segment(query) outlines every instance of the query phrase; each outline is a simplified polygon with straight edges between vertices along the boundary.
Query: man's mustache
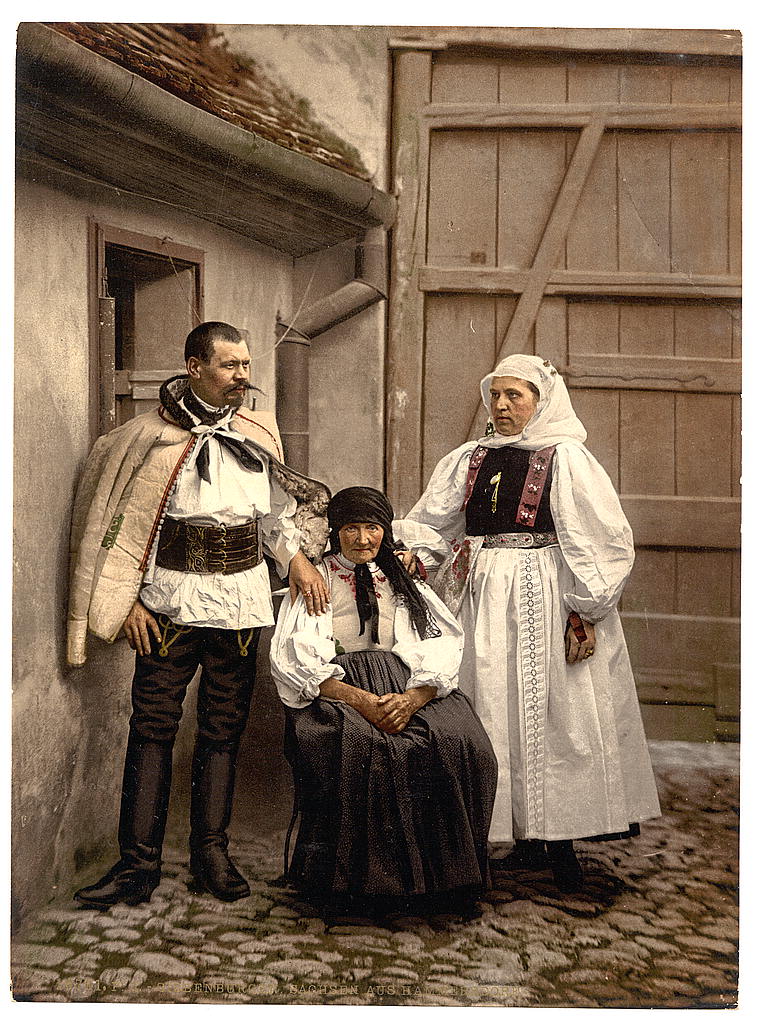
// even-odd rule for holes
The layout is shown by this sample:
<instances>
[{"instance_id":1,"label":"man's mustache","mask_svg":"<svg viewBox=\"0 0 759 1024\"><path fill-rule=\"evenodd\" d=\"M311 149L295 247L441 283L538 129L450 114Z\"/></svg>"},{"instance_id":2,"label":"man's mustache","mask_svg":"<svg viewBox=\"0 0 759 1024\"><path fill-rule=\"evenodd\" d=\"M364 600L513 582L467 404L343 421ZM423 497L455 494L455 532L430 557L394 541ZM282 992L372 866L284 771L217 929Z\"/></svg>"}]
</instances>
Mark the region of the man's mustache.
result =
<instances>
[{"instance_id":1,"label":"man's mustache","mask_svg":"<svg viewBox=\"0 0 759 1024\"><path fill-rule=\"evenodd\" d=\"M249 382L245 381L231 387L227 389L227 392L230 392L242 389L249 390L261 390Z\"/></svg>"}]
</instances>

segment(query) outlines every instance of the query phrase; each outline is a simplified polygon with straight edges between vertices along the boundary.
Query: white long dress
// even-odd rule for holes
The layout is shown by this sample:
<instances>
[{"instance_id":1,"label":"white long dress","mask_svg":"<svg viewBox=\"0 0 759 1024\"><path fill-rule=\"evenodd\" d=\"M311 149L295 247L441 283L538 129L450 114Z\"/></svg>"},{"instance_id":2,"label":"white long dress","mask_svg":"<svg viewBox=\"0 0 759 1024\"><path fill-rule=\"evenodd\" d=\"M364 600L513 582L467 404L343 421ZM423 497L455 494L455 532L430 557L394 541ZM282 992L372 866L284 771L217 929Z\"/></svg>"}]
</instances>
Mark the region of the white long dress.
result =
<instances>
[{"instance_id":1,"label":"white long dress","mask_svg":"<svg viewBox=\"0 0 759 1024\"><path fill-rule=\"evenodd\" d=\"M470 538L472 558L460 598L453 605L467 637L458 685L472 702L490 737L500 766L490 837L492 843L524 838L555 840L628 834L630 826L661 814L627 649L616 606L633 563L632 535L608 475L582 444L570 442L557 444L549 504L559 544L535 548L481 548L481 538ZM470 458L477 442L469 442L440 460L422 497L405 519L394 522L394 533L428 562L439 561L465 542L465 512L463 504ZM566 662L563 642L567 616L572 609L596 625L595 655L574 665Z\"/></svg>"}]
</instances>

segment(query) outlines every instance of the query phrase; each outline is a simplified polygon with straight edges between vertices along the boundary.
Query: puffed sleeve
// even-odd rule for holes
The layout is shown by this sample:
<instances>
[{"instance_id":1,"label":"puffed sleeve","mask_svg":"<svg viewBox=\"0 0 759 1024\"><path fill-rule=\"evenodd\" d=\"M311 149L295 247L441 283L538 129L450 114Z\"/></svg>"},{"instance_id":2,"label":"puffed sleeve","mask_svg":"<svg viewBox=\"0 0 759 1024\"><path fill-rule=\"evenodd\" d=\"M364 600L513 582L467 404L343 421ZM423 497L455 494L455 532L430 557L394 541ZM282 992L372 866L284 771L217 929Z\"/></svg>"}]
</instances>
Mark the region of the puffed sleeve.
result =
<instances>
[{"instance_id":1,"label":"puffed sleeve","mask_svg":"<svg viewBox=\"0 0 759 1024\"><path fill-rule=\"evenodd\" d=\"M343 668L331 662L335 655L335 645L332 633L333 621L331 607L322 615L309 615L303 597L299 594L292 604L289 595L283 599L271 644L270 659L272 674L280 698L285 705L296 709L305 707L320 695L320 685L329 678L343 679L345 674Z\"/></svg>"},{"instance_id":2,"label":"puffed sleeve","mask_svg":"<svg viewBox=\"0 0 759 1024\"><path fill-rule=\"evenodd\" d=\"M443 561L450 554L450 541L456 537L463 537L465 530L465 514L462 508L470 457L476 442L468 442L444 457L437 465L423 494L405 518L393 521L394 536L417 554L426 565L433 566Z\"/></svg>"},{"instance_id":3,"label":"puffed sleeve","mask_svg":"<svg viewBox=\"0 0 759 1024\"><path fill-rule=\"evenodd\" d=\"M551 510L562 554L575 578L575 592L564 594L567 606L591 622L601 621L617 604L633 565L634 549L632 533L610 479L603 468L584 446L577 444L562 444L557 446L551 494Z\"/></svg>"},{"instance_id":4,"label":"puffed sleeve","mask_svg":"<svg viewBox=\"0 0 759 1024\"><path fill-rule=\"evenodd\" d=\"M296 501L283 490L275 480L270 478L270 511L261 519L263 545L265 550L275 561L279 575L283 578L287 576L291 559L300 549L301 534L294 520L297 509Z\"/></svg>"},{"instance_id":5,"label":"puffed sleeve","mask_svg":"<svg viewBox=\"0 0 759 1024\"><path fill-rule=\"evenodd\" d=\"M464 646L464 633L448 608L426 584L418 582L417 587L430 608L441 631L441 636L420 639L414 628L407 610L402 604L397 609L394 622L395 634L395 644L392 650L409 668L411 673L407 685L406 690L426 685L437 686L437 697L444 697L457 687L458 674Z\"/></svg>"}]
</instances>

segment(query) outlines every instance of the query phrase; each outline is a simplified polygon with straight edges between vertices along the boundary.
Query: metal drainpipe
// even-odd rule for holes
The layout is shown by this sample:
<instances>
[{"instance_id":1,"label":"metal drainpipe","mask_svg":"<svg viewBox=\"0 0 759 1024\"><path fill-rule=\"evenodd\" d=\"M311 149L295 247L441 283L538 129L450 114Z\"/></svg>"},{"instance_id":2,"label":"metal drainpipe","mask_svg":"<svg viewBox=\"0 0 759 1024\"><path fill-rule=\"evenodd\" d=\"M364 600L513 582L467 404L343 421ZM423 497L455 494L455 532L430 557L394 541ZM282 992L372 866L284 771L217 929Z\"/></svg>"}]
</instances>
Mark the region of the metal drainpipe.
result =
<instances>
[{"instance_id":1,"label":"metal drainpipe","mask_svg":"<svg viewBox=\"0 0 759 1024\"><path fill-rule=\"evenodd\" d=\"M354 279L331 294L314 302L299 313L296 318L278 317L277 328L279 338L285 337L277 347L276 380L277 417L288 465L299 472L308 473L309 457L309 357L311 341L322 333L387 297L387 278L386 231L380 227L367 230L362 242L356 245Z\"/></svg>"}]
</instances>

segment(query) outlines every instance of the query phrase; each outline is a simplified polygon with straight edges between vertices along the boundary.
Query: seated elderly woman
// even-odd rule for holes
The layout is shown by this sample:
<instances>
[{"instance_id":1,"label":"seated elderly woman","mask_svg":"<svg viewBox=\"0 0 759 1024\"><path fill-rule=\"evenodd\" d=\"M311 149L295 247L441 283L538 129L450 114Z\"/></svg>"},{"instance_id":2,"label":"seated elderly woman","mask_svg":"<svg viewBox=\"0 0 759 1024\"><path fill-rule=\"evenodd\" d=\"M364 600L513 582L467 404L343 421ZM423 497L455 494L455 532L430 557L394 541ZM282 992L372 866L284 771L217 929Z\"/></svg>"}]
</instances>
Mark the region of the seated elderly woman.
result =
<instances>
[{"instance_id":1,"label":"seated elderly woman","mask_svg":"<svg viewBox=\"0 0 759 1024\"><path fill-rule=\"evenodd\" d=\"M487 839L498 771L491 744L467 698L456 688L463 643L462 631L449 611L425 584L412 579L394 552L392 529L393 510L384 494L371 488L351 487L333 496L328 509L330 540L321 568L330 590L330 606L324 615L309 615L302 596L283 602L271 648L272 673L286 711L285 753L294 771L301 821L288 879L302 892L343 908L358 897L363 908L433 909L443 893L446 908L468 911L475 896L489 884Z\"/></svg>"}]
</instances>

